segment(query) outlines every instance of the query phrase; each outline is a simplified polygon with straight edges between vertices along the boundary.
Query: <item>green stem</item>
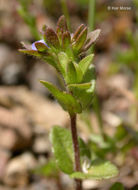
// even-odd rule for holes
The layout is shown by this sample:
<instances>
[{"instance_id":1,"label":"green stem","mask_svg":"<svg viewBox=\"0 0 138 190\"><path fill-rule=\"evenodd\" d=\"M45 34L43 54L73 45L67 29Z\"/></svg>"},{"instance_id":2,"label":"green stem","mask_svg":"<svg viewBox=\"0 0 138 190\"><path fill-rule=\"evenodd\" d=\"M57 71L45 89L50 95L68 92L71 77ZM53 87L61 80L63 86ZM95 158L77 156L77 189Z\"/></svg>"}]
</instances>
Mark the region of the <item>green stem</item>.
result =
<instances>
[{"instance_id":1,"label":"green stem","mask_svg":"<svg viewBox=\"0 0 138 190\"><path fill-rule=\"evenodd\" d=\"M89 6L88 19L89 30L92 31L94 28L95 14L95 12L96 0L89 0Z\"/></svg>"},{"instance_id":2,"label":"green stem","mask_svg":"<svg viewBox=\"0 0 138 190\"><path fill-rule=\"evenodd\" d=\"M89 8L88 19L89 31L92 31L94 29L95 19L95 12L96 4L96 0L89 0ZM95 97L93 105L98 121L99 125L100 131L104 139L105 135L103 129L102 117L101 114L99 100L97 94L95 94ZM94 49L94 46L92 46L91 50L90 48L90 53L92 53Z\"/></svg>"},{"instance_id":3,"label":"green stem","mask_svg":"<svg viewBox=\"0 0 138 190\"><path fill-rule=\"evenodd\" d=\"M75 171L81 171L80 156L79 146L78 139L76 124L76 119L77 115L75 113L74 115L70 115L70 119L71 129L72 137L74 152L75 165L74 167ZM83 190L82 187L82 180L78 179L75 179L76 186L76 190Z\"/></svg>"},{"instance_id":4,"label":"green stem","mask_svg":"<svg viewBox=\"0 0 138 190\"><path fill-rule=\"evenodd\" d=\"M70 20L69 12L68 11L67 4L66 0L61 0L61 3L62 11L66 18L67 22L68 29L71 31Z\"/></svg>"},{"instance_id":5,"label":"green stem","mask_svg":"<svg viewBox=\"0 0 138 190\"><path fill-rule=\"evenodd\" d=\"M96 1L97 0L89 0L89 5L88 16L88 20L89 32L93 30L94 28L95 13ZM90 49L90 52L93 52L93 45Z\"/></svg>"}]
</instances>

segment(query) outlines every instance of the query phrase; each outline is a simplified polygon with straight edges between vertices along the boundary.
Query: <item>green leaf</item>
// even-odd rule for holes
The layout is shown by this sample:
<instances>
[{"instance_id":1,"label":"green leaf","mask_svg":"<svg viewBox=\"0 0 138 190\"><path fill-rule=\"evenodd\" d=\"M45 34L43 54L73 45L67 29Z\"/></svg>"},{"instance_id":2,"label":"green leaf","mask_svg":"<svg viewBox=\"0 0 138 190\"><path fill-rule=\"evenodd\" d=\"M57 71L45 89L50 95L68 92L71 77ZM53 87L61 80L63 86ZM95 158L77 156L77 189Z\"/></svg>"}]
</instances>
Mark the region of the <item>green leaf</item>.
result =
<instances>
[{"instance_id":1,"label":"green leaf","mask_svg":"<svg viewBox=\"0 0 138 190\"><path fill-rule=\"evenodd\" d=\"M71 114L77 113L81 113L82 109L81 111L81 106L75 99L72 95L65 92L61 91L52 84L48 82L44 81L40 81L52 94L58 101L65 111L67 111Z\"/></svg>"},{"instance_id":2,"label":"green leaf","mask_svg":"<svg viewBox=\"0 0 138 190\"><path fill-rule=\"evenodd\" d=\"M114 177L118 175L118 170L115 165L114 165L110 162L109 161L105 161L98 159L93 161L92 160L91 166L87 169L86 169L85 173L79 172L75 172L70 175L71 178L82 179L106 179Z\"/></svg>"},{"instance_id":3,"label":"green leaf","mask_svg":"<svg viewBox=\"0 0 138 190\"><path fill-rule=\"evenodd\" d=\"M78 84L73 84L69 85L70 88L72 92L74 97L79 101L82 107L82 109L86 109L90 104L92 101L94 95L95 87L95 80L93 80L89 83L84 83L80 84L76 85Z\"/></svg>"},{"instance_id":4,"label":"green leaf","mask_svg":"<svg viewBox=\"0 0 138 190\"><path fill-rule=\"evenodd\" d=\"M79 65L83 73L83 76L85 74L89 67L91 63L94 56L94 54L91 54L89 55L83 59L79 62Z\"/></svg>"},{"instance_id":5,"label":"green leaf","mask_svg":"<svg viewBox=\"0 0 138 190\"><path fill-rule=\"evenodd\" d=\"M81 82L83 77L83 73L79 65L75 62L73 62L74 68L75 66L76 73L77 83L80 83Z\"/></svg>"},{"instance_id":6,"label":"green leaf","mask_svg":"<svg viewBox=\"0 0 138 190\"><path fill-rule=\"evenodd\" d=\"M83 75L82 71L77 63L75 62L70 61L67 66L67 70L66 77L65 79L68 85L70 84L74 84L78 83L82 81Z\"/></svg>"},{"instance_id":7,"label":"green leaf","mask_svg":"<svg viewBox=\"0 0 138 190\"><path fill-rule=\"evenodd\" d=\"M90 83L86 83L76 84L69 84L68 86L69 88L74 87L81 89L89 89L91 87L91 83L89 82Z\"/></svg>"},{"instance_id":8,"label":"green leaf","mask_svg":"<svg viewBox=\"0 0 138 190\"><path fill-rule=\"evenodd\" d=\"M79 85L75 87L71 87L71 90L73 95L80 103L82 107L82 109L86 109L89 105L90 106L91 103L93 99L95 88L96 81L95 78L95 70L94 66L90 65L89 69L87 71L84 76L82 81L81 84L87 83L91 83L89 84L85 84L86 86L88 85L89 87L90 88L81 89Z\"/></svg>"},{"instance_id":9,"label":"green leaf","mask_svg":"<svg viewBox=\"0 0 138 190\"><path fill-rule=\"evenodd\" d=\"M20 52L23 53L34 56L38 57L42 57L41 56L38 51L34 50L23 49L19 49Z\"/></svg>"},{"instance_id":10,"label":"green leaf","mask_svg":"<svg viewBox=\"0 0 138 190\"><path fill-rule=\"evenodd\" d=\"M65 79L67 84L70 84L77 83L77 76L75 67L72 61L70 61L67 66L67 71L66 78Z\"/></svg>"},{"instance_id":11,"label":"green leaf","mask_svg":"<svg viewBox=\"0 0 138 190\"><path fill-rule=\"evenodd\" d=\"M119 182L117 182L115 183L111 186L110 190L125 190L123 186L124 185Z\"/></svg>"},{"instance_id":12,"label":"green leaf","mask_svg":"<svg viewBox=\"0 0 138 190\"><path fill-rule=\"evenodd\" d=\"M82 84L78 84L72 83L68 84L68 86L73 95L80 103L82 107L82 109L86 109L91 103L93 99L95 88L96 81L95 78L95 69L93 65L90 65L87 71L83 77L83 79L81 83Z\"/></svg>"},{"instance_id":13,"label":"green leaf","mask_svg":"<svg viewBox=\"0 0 138 190\"><path fill-rule=\"evenodd\" d=\"M72 136L70 131L64 128L58 126L54 126L52 130L50 136L52 142L54 155L55 155L56 161L58 165L58 166L64 173L71 174L74 172L74 154L72 140ZM84 141L80 138L78 138L80 150L81 162L82 163L88 159L90 159L91 155L91 154L87 146Z\"/></svg>"},{"instance_id":14,"label":"green leaf","mask_svg":"<svg viewBox=\"0 0 138 190\"><path fill-rule=\"evenodd\" d=\"M74 172L74 157L72 141L71 133L68 130L58 126L54 126L56 127L53 127L50 135L51 141L52 142L54 155L58 166L64 173L70 174Z\"/></svg>"},{"instance_id":15,"label":"green leaf","mask_svg":"<svg viewBox=\"0 0 138 190\"><path fill-rule=\"evenodd\" d=\"M61 51L58 55L58 57L62 70L63 71L61 71L64 77L66 76L67 66L69 62L69 59L66 53L62 52Z\"/></svg>"}]
</instances>

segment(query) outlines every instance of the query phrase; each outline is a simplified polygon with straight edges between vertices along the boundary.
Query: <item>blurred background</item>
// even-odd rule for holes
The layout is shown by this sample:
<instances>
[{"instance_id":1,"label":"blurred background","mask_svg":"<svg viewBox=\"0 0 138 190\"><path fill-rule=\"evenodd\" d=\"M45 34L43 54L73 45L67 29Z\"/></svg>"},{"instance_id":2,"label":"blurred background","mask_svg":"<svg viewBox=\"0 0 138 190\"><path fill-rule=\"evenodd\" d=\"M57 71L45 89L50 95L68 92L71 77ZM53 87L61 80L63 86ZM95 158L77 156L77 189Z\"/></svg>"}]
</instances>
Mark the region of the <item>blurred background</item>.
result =
<instances>
[{"instance_id":1,"label":"blurred background","mask_svg":"<svg viewBox=\"0 0 138 190\"><path fill-rule=\"evenodd\" d=\"M45 88L39 83L39 79L50 81L60 87L60 81L54 69L47 64L33 57L21 54L17 49L22 48L21 42L26 41L31 43L40 39L40 33L43 25L45 24L55 29L56 23L60 15L64 14L67 19L69 28L73 32L82 23L88 25L89 31L100 28L102 33L91 51L95 52L94 64L96 68L97 78L96 94L92 106L78 118L78 129L81 136L88 144L91 149L94 156L102 158L107 158L117 165L120 171L119 176L111 180L99 181L89 180L85 180L83 184L85 190L106 190L110 188L113 182L117 181L122 182L126 190L138 190L138 104L138 0L33 0L0 0L0 190L69 190L73 189L73 182L65 175L59 172L55 165L51 151L51 146L48 135L52 126L57 124L65 127L69 127L68 115L61 108Z\"/></svg>"}]
</instances>

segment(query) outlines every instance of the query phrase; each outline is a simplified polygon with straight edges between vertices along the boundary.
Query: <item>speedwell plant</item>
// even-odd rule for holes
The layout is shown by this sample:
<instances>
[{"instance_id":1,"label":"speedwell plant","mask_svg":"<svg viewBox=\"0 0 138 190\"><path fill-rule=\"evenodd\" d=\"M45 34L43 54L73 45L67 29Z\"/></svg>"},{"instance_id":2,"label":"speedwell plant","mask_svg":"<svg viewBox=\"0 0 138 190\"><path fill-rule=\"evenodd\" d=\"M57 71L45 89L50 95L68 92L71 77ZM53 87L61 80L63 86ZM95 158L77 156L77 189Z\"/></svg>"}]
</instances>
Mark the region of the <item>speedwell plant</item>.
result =
<instances>
[{"instance_id":1,"label":"speedwell plant","mask_svg":"<svg viewBox=\"0 0 138 190\"><path fill-rule=\"evenodd\" d=\"M87 146L81 138L77 136L76 120L76 116L88 107L92 102L94 94L96 81L94 65L91 64L94 56L94 54L90 54L88 55L87 51L96 40L100 33L99 29L89 33L87 28L83 23L78 27L74 34L70 33L67 27L66 21L64 16L61 16L58 21L57 24L56 32L52 29L46 26L43 27L42 34L42 39L33 43L29 47L24 44L25 49L21 49L20 52L35 56L43 60L54 67L63 79L64 83L64 91L59 89L51 83L44 81L40 81L51 93L57 100L64 110L68 112L70 117L71 128L71 132L68 130L58 126L54 126L51 131L50 137L53 146L53 150L57 165L61 170L75 180L76 186L76 190L82 190L82 179L88 179L86 178L96 179L100 179L109 178L117 175L118 171L116 167L108 161L98 160L93 160L91 156L91 152Z\"/></svg>"}]
</instances>

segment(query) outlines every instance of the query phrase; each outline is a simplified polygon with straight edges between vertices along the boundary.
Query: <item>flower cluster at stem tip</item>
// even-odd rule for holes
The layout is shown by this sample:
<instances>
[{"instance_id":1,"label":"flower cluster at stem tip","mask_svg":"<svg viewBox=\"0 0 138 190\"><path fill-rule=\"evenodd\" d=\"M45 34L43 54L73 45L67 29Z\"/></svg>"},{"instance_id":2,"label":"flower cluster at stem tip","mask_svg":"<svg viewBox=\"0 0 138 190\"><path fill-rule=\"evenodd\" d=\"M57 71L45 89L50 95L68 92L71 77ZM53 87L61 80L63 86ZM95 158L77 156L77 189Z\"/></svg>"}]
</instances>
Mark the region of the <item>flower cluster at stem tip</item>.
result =
<instances>
[{"instance_id":1,"label":"flower cluster at stem tip","mask_svg":"<svg viewBox=\"0 0 138 190\"><path fill-rule=\"evenodd\" d=\"M42 40L37 41L30 45L23 44L26 49L20 49L19 51L27 54L35 56L42 59L55 68L62 76L65 85L66 93L70 94L70 100L75 101L80 105L81 109L75 112L79 113L84 109L91 103L93 97L95 86L95 73L94 67L91 63L94 55L92 54L88 55L88 50L96 40L100 33L100 29L95 30L89 33L88 32L88 28L82 23L72 35L68 29L65 17L61 16L57 23L56 31L46 26L43 27L42 32ZM53 90L54 87L48 87L52 84L43 84L50 90L53 95ZM58 96L59 103L62 103L64 95L62 93L62 97ZM65 105L67 106L62 106L66 111L69 106ZM73 100L74 97L77 100Z\"/></svg>"}]
</instances>

